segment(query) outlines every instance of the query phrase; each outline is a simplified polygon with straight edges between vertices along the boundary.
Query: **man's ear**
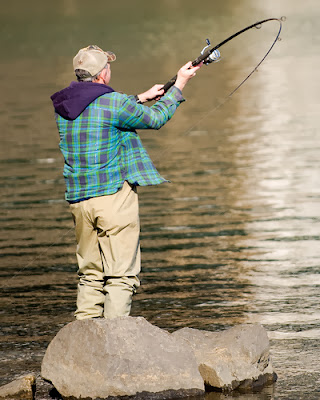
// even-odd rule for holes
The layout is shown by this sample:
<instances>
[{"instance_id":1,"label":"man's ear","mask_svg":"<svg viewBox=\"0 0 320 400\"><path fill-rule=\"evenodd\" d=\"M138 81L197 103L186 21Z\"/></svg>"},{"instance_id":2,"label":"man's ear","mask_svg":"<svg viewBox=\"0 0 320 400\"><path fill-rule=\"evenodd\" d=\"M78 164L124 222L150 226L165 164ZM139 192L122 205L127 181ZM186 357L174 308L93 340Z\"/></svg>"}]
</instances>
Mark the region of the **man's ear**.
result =
<instances>
[{"instance_id":1,"label":"man's ear","mask_svg":"<svg viewBox=\"0 0 320 400\"><path fill-rule=\"evenodd\" d=\"M107 69L103 69L100 75L100 77L104 80L105 80L107 72Z\"/></svg>"},{"instance_id":2,"label":"man's ear","mask_svg":"<svg viewBox=\"0 0 320 400\"><path fill-rule=\"evenodd\" d=\"M94 81L94 82L99 83L104 83L106 77L107 71L106 69L103 69L101 72Z\"/></svg>"}]
</instances>

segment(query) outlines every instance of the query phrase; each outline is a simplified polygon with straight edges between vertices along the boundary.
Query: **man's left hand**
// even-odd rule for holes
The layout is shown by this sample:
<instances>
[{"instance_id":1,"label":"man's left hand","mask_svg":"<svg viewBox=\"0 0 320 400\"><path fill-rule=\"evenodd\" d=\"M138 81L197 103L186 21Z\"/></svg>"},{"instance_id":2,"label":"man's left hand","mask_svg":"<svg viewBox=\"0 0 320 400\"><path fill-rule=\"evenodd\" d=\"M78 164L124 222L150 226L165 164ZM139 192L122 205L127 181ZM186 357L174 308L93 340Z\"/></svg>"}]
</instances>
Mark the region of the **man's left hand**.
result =
<instances>
[{"instance_id":1,"label":"man's left hand","mask_svg":"<svg viewBox=\"0 0 320 400\"><path fill-rule=\"evenodd\" d=\"M164 93L163 86L162 84L157 84L155 85L145 92L138 95L138 97L142 104L143 103L153 100L158 100L162 97Z\"/></svg>"}]
</instances>

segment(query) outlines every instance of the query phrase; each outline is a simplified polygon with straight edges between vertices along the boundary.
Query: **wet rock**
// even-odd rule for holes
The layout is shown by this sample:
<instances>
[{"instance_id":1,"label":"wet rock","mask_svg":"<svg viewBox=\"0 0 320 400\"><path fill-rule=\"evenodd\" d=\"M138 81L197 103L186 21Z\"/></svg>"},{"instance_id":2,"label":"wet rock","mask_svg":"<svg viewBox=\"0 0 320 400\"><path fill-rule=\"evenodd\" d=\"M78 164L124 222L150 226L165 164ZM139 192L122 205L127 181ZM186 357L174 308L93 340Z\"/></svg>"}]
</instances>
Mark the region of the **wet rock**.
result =
<instances>
[{"instance_id":1,"label":"wet rock","mask_svg":"<svg viewBox=\"0 0 320 400\"><path fill-rule=\"evenodd\" d=\"M75 321L67 325L59 331L48 347L43 360L41 370L42 377L51 382L64 399L69 397L93 399L114 396L130 396L147 392L152 393L162 393L161 398L176 397L181 390L184 396L204 393L204 386L194 354L184 340L174 337L167 332L150 324L144 318L120 317L111 320L101 319L95 319Z\"/></svg>"},{"instance_id":2,"label":"wet rock","mask_svg":"<svg viewBox=\"0 0 320 400\"><path fill-rule=\"evenodd\" d=\"M39 372L39 374L37 374L36 383L36 390L34 400L48 400L59 399L59 395L54 387L51 383L46 381L41 377Z\"/></svg>"},{"instance_id":3,"label":"wet rock","mask_svg":"<svg viewBox=\"0 0 320 400\"><path fill-rule=\"evenodd\" d=\"M258 324L252 325L240 325L221 332L211 332L188 328L184 328L173 333L174 337L187 340L186 341L194 352L198 362L200 372L204 380L207 391L217 387L225 391L230 391L236 389L244 391L249 391L258 387L262 387L275 381L276 375L273 370L269 352L270 348L269 341L266 331L262 326Z\"/></svg>"},{"instance_id":4,"label":"wet rock","mask_svg":"<svg viewBox=\"0 0 320 400\"><path fill-rule=\"evenodd\" d=\"M12 399L19 400L17 399L30 400L34 399L35 385L36 377L32 374L30 374L21 377L5 385L0 387L0 399Z\"/></svg>"}]
</instances>

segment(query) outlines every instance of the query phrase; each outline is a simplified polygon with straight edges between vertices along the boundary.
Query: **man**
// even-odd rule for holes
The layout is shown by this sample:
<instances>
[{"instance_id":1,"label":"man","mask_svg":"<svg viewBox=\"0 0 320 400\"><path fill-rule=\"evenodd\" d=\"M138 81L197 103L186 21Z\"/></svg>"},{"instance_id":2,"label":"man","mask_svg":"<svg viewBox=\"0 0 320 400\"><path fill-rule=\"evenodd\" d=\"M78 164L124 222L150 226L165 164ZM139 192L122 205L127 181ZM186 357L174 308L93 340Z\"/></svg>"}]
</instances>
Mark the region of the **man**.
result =
<instances>
[{"instance_id":1,"label":"man","mask_svg":"<svg viewBox=\"0 0 320 400\"><path fill-rule=\"evenodd\" d=\"M70 86L56 93L51 97L55 110L56 120L60 136L60 148L65 159L64 172L66 187L66 199L69 203L75 225L79 282L78 287L76 318L81 319L100 317L111 318L130 314L132 296L139 285L140 260L138 200L136 186L156 185L166 181L157 171L143 146L135 129L158 129L170 119L183 99L181 92L188 81L193 77L200 66L192 67L190 61L178 71L176 84L165 93L161 85L155 85L147 91L136 96L121 94L115 91L108 85L111 78L110 62L116 61L115 53L101 50L98 46L92 45L80 50L72 61L78 82L72 82ZM141 104L154 99L159 100L149 108Z\"/></svg>"}]
</instances>

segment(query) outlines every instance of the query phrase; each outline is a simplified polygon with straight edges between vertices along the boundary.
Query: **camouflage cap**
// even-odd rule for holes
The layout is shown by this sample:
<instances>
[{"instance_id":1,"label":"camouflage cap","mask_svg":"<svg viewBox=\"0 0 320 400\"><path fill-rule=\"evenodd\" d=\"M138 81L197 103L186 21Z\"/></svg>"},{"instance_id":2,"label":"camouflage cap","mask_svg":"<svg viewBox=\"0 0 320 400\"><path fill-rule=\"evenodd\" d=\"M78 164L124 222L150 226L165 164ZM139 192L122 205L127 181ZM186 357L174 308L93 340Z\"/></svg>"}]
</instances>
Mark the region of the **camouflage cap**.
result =
<instances>
[{"instance_id":1,"label":"camouflage cap","mask_svg":"<svg viewBox=\"0 0 320 400\"><path fill-rule=\"evenodd\" d=\"M76 56L73 59L73 64L74 70L81 69L89 72L93 76L99 73L106 65L108 63L116 60L116 56L113 52L109 51L104 51L96 45L91 45L87 47L80 49Z\"/></svg>"}]
</instances>

